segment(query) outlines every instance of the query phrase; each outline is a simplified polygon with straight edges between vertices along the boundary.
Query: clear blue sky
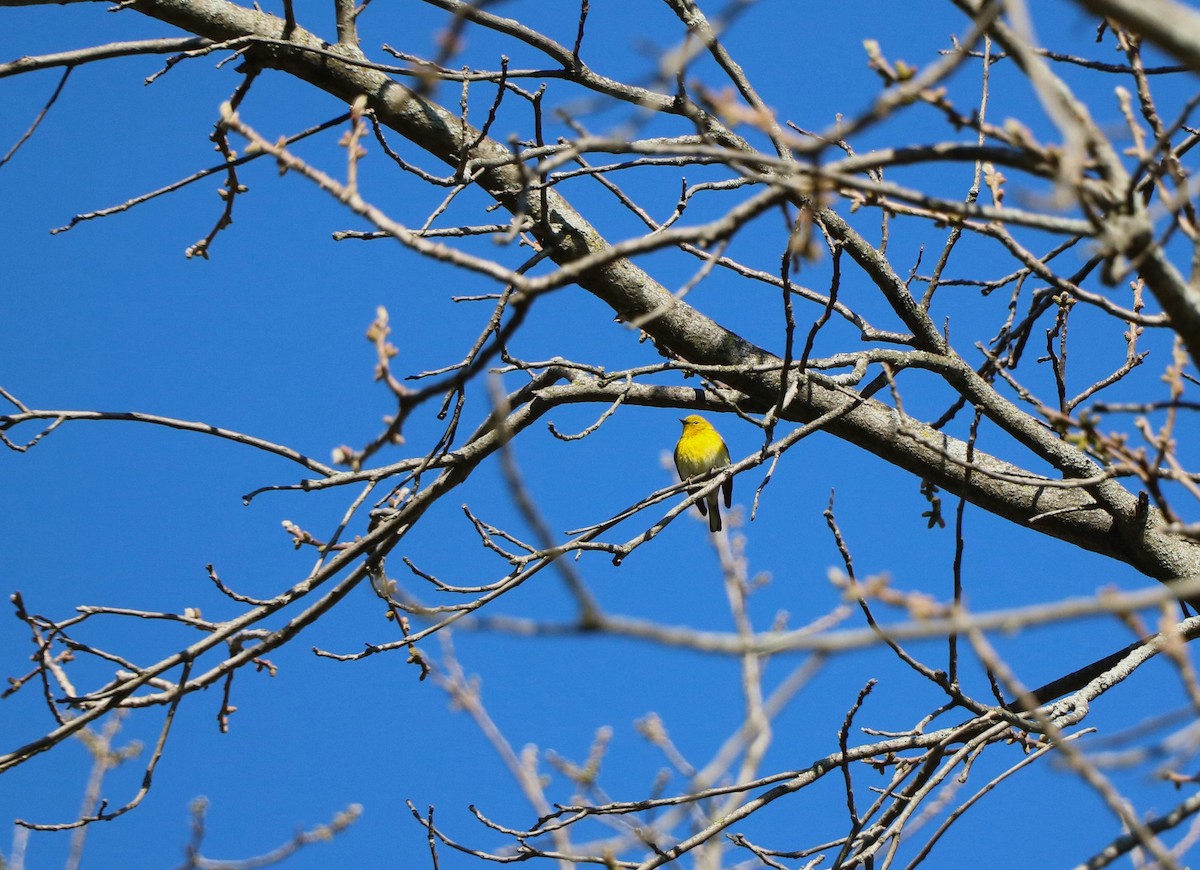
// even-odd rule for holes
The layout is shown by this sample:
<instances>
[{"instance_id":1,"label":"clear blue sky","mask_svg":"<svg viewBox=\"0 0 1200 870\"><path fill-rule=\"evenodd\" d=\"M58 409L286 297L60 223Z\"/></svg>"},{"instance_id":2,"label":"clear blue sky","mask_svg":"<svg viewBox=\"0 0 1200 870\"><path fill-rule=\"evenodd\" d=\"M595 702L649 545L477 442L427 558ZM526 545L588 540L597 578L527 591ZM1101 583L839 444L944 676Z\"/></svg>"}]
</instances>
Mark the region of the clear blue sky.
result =
<instances>
[{"instance_id":1,"label":"clear blue sky","mask_svg":"<svg viewBox=\"0 0 1200 870\"><path fill-rule=\"evenodd\" d=\"M327 463L334 447L368 442L392 408L363 335L379 304L390 309L400 375L455 363L491 312L448 297L496 291L486 279L434 267L390 242L332 242L331 232L361 225L306 182L263 162L244 169L234 225L217 238L209 261L183 257L219 216L218 176L134 209L51 236L75 214L116 205L216 162L208 134L240 76L213 57L189 61L146 88L162 59L139 57L78 68L34 137L0 173L7 218L0 240L0 384L33 408L132 410L204 421L290 445ZM187 699L145 805L117 822L90 829L85 867L172 867L182 859L192 798L210 799L205 854L230 859L259 854L356 802L364 817L333 844L304 849L287 867L428 867L426 839L403 804L434 805L449 834L484 849L506 844L471 818L468 803L504 825L527 826L535 818L476 726L397 653L347 665L312 657L312 646L346 653L395 638L379 603L364 586L273 661L279 674L239 674L230 734L217 733L218 691ZM208 562L240 593L269 596L305 574L314 554L292 549L284 519L325 534L346 510L347 493L267 494L243 507L245 491L302 477L298 466L204 436L121 423L70 423L25 454L0 453L2 592L20 591L30 611L65 619L78 603L233 616L204 573ZM656 711L692 764L704 765L742 719L736 661L608 638L536 639L457 632L453 640L466 671L480 676L488 709L515 749L531 744L581 762L598 727L614 729L601 784L615 800L644 797L665 760L636 734L634 720ZM898 586L949 597L953 532L925 529L918 480L822 435L791 451L764 492L757 520L741 528L751 569L771 578L752 598L755 626L765 630L781 609L800 627L838 603L826 571L840 564L821 515L832 491L861 576L888 571ZM726 41L780 117L817 129L867 105L878 87L860 44L877 38L887 56L925 67L963 23L933 4L765 2L748 10ZM550 525L559 532L605 518L672 480L662 460L677 436L677 412L626 408L587 440L564 444L542 430L519 443L515 456ZM1074 776L1042 764L967 813L929 865L953 867L962 853L1035 856L1042 867L1087 857L1117 826ZM732 628L718 567L703 524L686 517L618 568L598 554L576 565L607 610L662 623L725 631ZM969 601L980 611L1151 583L1128 568L969 510L966 578ZM876 649L830 662L779 719L763 773L800 767L835 750L841 718L868 677L881 680L858 721L877 729L902 731L939 702ZM494 466L432 511L398 551L449 583L486 584L504 568L474 541L460 504L498 525L523 528ZM658 361L594 300L567 289L538 305L513 349L528 360L558 355L614 366ZM0 59L174 33L168 26L97 4L0 10ZM86 752L72 743L0 777L0 854L12 851L11 818L53 823L74 819L88 772ZM583 56L600 71L654 70L647 44L673 46L680 31L662 3L594 1ZM1129 633L1105 621L995 639L1030 686L1128 643ZM694 290L694 304L771 349L781 349L777 302L766 290L722 276ZM268 74L245 103L245 118L273 138L343 112L331 98ZM734 829L783 847L797 828L842 833L841 781L828 781ZM1156 666L1108 696L1089 722L1112 732L1183 703L1170 670ZM444 15L419 4L374 4L364 17L364 48L377 60L381 43L427 54ZM400 177L371 142L362 180L367 197L410 224L441 196ZM0 152L17 140L56 86L58 71L0 79ZM86 638L156 660L182 642L177 627L97 619ZM495 605L492 613L553 619L572 615L561 582L547 571ZM27 689L0 706L3 750L43 733L49 720L37 691ZM1062 3L1035 7L1042 38L1066 49L1089 47L1096 24ZM0 615L0 672L25 673L32 644L9 609ZM948 134L927 109L859 142L927 142ZM575 19L565 3L509 2L498 9L521 20L550 16L550 33L570 43ZM523 48L468 30L468 58L493 67L501 50L518 66L535 62ZM1119 779L1142 813L1171 806L1179 795L1161 782ZM617 238L634 229L607 199L580 185L578 202ZM384 454L388 460L421 453L441 429L430 408L410 422L407 444ZM28 845L28 868L59 866L67 850L67 834L37 834ZM1120 122L1109 79L1072 74L1082 93L1098 101L1103 124ZM108 775L103 792L115 807L137 791L142 759ZM719 423L736 459L760 446L758 431L728 416ZM337 130L298 150L338 175L342 167ZM999 67L992 118L1018 113L1030 124L1027 93L1005 91ZM960 198L971 181L965 164L921 181ZM575 406L551 415L561 431L582 430L601 409ZM162 711L131 717L123 737L153 742ZM679 287L690 273L668 257L646 260L666 286ZM907 269L922 238L899 230L891 243L898 268ZM327 5L298 4L304 25L332 36ZM656 507L621 526L614 539L626 540L659 517ZM735 497L745 517L760 474L739 478ZM766 684L776 686L803 658L771 661ZM817 289L828 284L828 257L799 276ZM741 238L738 251L772 264L777 252ZM472 429L486 408L480 383L464 422ZM986 762L992 774L1020 758L1017 747ZM913 651L941 665L941 645L929 642ZM654 202L667 215L677 188L664 186ZM556 776L549 798L568 802L571 787ZM603 113L587 122L597 131L627 118ZM966 106L976 85L967 75L954 81ZM873 307L859 275L845 291ZM104 679L100 668L82 665L79 682ZM443 849L443 869L468 863ZM456 105L455 86L443 86L441 100ZM923 237L937 251L942 230ZM988 695L977 672L971 691Z\"/></svg>"}]
</instances>

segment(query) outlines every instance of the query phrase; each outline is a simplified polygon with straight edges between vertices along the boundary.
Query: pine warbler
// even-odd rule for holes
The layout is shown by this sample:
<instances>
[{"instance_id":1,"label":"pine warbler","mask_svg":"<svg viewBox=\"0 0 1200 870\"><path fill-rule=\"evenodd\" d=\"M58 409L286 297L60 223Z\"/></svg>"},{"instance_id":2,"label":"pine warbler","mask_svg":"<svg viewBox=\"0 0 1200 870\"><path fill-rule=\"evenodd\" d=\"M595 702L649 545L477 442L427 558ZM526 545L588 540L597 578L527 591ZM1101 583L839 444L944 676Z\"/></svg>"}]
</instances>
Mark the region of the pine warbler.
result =
<instances>
[{"instance_id":1,"label":"pine warbler","mask_svg":"<svg viewBox=\"0 0 1200 870\"><path fill-rule=\"evenodd\" d=\"M690 415L680 420L683 426L682 434L674 450L674 459L678 474L683 482L715 469L730 465L730 457L726 445L714 427L699 415ZM696 506L702 515L708 515L710 531L715 533L722 529L722 522L719 510L717 489L713 489L704 500L697 501ZM731 506L733 480L731 476L721 484L726 508ZM689 487L689 491L695 492L696 487Z\"/></svg>"}]
</instances>

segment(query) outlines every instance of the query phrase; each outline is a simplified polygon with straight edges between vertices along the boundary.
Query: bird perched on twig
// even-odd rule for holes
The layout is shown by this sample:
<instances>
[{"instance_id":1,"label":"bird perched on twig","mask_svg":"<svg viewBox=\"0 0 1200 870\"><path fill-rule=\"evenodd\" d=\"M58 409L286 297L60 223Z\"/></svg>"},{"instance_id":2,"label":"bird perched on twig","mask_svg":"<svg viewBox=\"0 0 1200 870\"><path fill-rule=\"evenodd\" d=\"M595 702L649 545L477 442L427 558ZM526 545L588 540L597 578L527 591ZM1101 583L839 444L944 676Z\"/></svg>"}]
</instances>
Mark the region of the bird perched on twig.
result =
<instances>
[{"instance_id":1,"label":"bird perched on twig","mask_svg":"<svg viewBox=\"0 0 1200 870\"><path fill-rule=\"evenodd\" d=\"M680 420L684 429L674 451L674 459L677 471L683 482L715 469L730 465L730 457L726 445L714 427L699 415L690 415ZM702 515L708 515L710 531L715 533L722 529L722 522L719 510L717 489L713 489L704 499L696 502L696 506ZM723 491L725 505L728 510L731 505L733 479L729 477L725 479L719 488ZM695 492L696 487L689 487L689 491Z\"/></svg>"}]
</instances>

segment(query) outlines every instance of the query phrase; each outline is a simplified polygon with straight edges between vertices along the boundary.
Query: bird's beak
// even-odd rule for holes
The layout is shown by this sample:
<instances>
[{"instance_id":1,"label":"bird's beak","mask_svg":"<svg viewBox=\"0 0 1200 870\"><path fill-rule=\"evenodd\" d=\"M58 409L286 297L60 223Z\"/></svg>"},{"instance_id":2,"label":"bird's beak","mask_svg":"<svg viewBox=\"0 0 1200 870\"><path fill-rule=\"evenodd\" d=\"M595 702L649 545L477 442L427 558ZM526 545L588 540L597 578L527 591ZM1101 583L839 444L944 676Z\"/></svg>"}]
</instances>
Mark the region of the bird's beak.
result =
<instances>
[{"instance_id":1,"label":"bird's beak","mask_svg":"<svg viewBox=\"0 0 1200 870\"><path fill-rule=\"evenodd\" d=\"M686 422L685 418L678 418L678 421L682 424L686 423Z\"/></svg>"}]
</instances>

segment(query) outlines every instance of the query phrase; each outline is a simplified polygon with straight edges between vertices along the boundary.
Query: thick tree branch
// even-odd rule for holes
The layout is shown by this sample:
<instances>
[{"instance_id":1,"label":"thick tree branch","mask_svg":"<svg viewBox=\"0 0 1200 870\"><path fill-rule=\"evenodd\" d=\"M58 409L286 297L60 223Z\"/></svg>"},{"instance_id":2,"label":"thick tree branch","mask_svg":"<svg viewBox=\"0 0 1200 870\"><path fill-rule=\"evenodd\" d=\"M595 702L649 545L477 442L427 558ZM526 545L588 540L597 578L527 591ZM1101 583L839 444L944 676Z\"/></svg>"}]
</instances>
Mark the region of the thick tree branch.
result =
<instances>
[{"instance_id":1,"label":"thick tree branch","mask_svg":"<svg viewBox=\"0 0 1200 870\"><path fill-rule=\"evenodd\" d=\"M873 400L865 400L829 425L829 431L1000 516L1126 562L1161 581L1200 574L1200 548L1167 534L1156 510L1140 510L1137 499L1113 481L1099 484L1103 499L1081 491L1019 486L965 469L966 443L932 431L921 437L895 410ZM512 163L511 149L461 122L459 117L379 71L330 60L327 52L339 50L299 26L288 37L295 50L275 44L253 48L248 55L250 62L287 71L350 104L363 94L381 122L451 166L459 166L511 213L530 216L532 231L557 263L565 264L606 250L607 241L557 190L531 191L526 173ZM736 365L744 373L730 372L723 380L746 394L743 409L765 412L780 394L778 359L676 298L631 260L616 259L579 274L577 284L606 302L625 321L638 323L665 351L699 365ZM222 0L136 0L132 8L211 40L222 42L243 37L283 38L284 20ZM819 218L880 287L926 349L944 353L945 341L883 256L832 211L822 210ZM845 402L846 392L815 377L806 377L782 416L807 423ZM1100 470L1085 455L1062 441L1054 446L1055 463L1070 476L1090 477ZM1043 451L1053 439L1030 421L1018 438ZM973 463L1007 473L1022 473L1020 469L975 450ZM964 365L963 381L983 399L984 382L971 380ZM321 57L303 49L322 49Z\"/></svg>"}]
</instances>

